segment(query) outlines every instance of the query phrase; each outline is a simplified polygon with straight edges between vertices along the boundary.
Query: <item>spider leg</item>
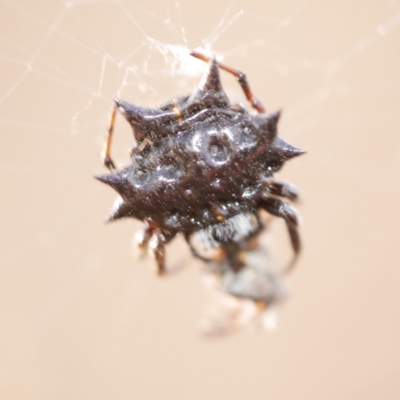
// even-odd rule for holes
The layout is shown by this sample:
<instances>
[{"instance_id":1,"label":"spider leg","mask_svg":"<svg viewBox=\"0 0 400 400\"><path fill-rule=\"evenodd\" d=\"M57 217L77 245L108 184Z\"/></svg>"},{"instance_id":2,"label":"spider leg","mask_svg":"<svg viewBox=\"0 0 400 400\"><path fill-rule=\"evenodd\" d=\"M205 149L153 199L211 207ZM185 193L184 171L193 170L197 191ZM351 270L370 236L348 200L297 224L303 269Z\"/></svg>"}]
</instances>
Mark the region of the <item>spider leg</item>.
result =
<instances>
[{"instance_id":1,"label":"spider leg","mask_svg":"<svg viewBox=\"0 0 400 400\"><path fill-rule=\"evenodd\" d=\"M143 252L149 248L150 248L155 260L156 266L156 271L158 275L162 275L166 272L165 267L164 261L165 257L165 245L175 237L176 233L177 232L163 231L153 226L148 226L135 234L135 239L138 246Z\"/></svg>"},{"instance_id":2,"label":"spider leg","mask_svg":"<svg viewBox=\"0 0 400 400\"><path fill-rule=\"evenodd\" d=\"M147 248L150 240L153 234L154 229L150 227L147 227L142 230L137 232L136 231L135 238L136 242L140 250L144 252Z\"/></svg>"},{"instance_id":3,"label":"spider leg","mask_svg":"<svg viewBox=\"0 0 400 400\"><path fill-rule=\"evenodd\" d=\"M211 262L216 260L214 260L200 255L194 247L190 240L191 234L187 233L184 234L185 241L186 241L191 252L191 253L194 257L206 262Z\"/></svg>"},{"instance_id":4,"label":"spider leg","mask_svg":"<svg viewBox=\"0 0 400 400\"><path fill-rule=\"evenodd\" d=\"M110 154L111 150L112 136L115 123L117 109L117 105L114 105L111 113L108 128L106 140L104 144L104 149L102 153L103 162L106 167L111 171L115 169L115 164L111 158Z\"/></svg>"},{"instance_id":5,"label":"spider leg","mask_svg":"<svg viewBox=\"0 0 400 400\"><path fill-rule=\"evenodd\" d=\"M271 214L282 218L285 220L289 234L294 255L293 259L285 269L285 272L288 272L293 266L297 260L299 254L301 249L301 243L299 234L298 229L298 219L296 211L287 203L281 200L263 195L259 201L259 206Z\"/></svg>"},{"instance_id":6,"label":"spider leg","mask_svg":"<svg viewBox=\"0 0 400 400\"><path fill-rule=\"evenodd\" d=\"M162 235L161 233L156 231L152 235L149 241L149 245L154 257L156 265L156 271L158 275L162 275L166 273L165 266L165 245L162 239Z\"/></svg>"},{"instance_id":7,"label":"spider leg","mask_svg":"<svg viewBox=\"0 0 400 400\"><path fill-rule=\"evenodd\" d=\"M261 101L255 97L251 90L245 74L241 71L237 69L233 68L221 63L218 63L219 68L226 71L230 73L236 77L246 96L246 97L251 104L254 109L261 113L265 113L265 109ZM204 55L193 50L190 54L194 57L202 60L206 62L210 62L210 58Z\"/></svg>"},{"instance_id":8,"label":"spider leg","mask_svg":"<svg viewBox=\"0 0 400 400\"><path fill-rule=\"evenodd\" d=\"M288 183L282 182L270 181L272 182L268 183L267 190L270 194L286 198L294 202L299 200L299 192L297 188L293 185Z\"/></svg>"}]
</instances>

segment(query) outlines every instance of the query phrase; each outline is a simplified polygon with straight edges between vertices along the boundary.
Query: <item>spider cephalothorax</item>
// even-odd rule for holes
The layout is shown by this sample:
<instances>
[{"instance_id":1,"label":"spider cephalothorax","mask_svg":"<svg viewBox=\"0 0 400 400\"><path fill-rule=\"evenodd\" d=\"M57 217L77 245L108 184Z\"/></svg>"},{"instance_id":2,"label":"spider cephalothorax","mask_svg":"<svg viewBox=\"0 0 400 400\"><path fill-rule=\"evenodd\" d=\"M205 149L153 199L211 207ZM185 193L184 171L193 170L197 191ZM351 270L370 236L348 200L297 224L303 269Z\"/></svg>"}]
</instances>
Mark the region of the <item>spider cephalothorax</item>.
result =
<instances>
[{"instance_id":1,"label":"spider cephalothorax","mask_svg":"<svg viewBox=\"0 0 400 400\"><path fill-rule=\"evenodd\" d=\"M197 53L191 53L196 57L210 62L210 66L200 85L191 95L174 99L159 108L142 108L116 98L104 158L106 166L113 172L97 178L110 186L120 195L115 204L109 220L131 217L144 221L147 225L140 242L143 247L150 239L160 273L164 272L164 245L178 233L182 233L190 245L193 253L201 258L189 241L192 234L202 232L208 237L208 242L220 247L232 264L234 270L241 269L238 252L243 246L243 241L259 232L262 226L258 210L263 209L286 220L292 243L296 256L300 248L296 213L288 204L273 196L296 199L298 191L290 185L274 181L273 173L280 169L285 161L304 152L289 144L277 135L278 112L266 114L261 103L252 95L244 74ZM111 135L117 107L132 127L137 146L132 150L130 166L116 170L110 156ZM219 67L236 75L246 95L259 114L251 115L241 106L231 104L220 83Z\"/></svg>"}]
</instances>

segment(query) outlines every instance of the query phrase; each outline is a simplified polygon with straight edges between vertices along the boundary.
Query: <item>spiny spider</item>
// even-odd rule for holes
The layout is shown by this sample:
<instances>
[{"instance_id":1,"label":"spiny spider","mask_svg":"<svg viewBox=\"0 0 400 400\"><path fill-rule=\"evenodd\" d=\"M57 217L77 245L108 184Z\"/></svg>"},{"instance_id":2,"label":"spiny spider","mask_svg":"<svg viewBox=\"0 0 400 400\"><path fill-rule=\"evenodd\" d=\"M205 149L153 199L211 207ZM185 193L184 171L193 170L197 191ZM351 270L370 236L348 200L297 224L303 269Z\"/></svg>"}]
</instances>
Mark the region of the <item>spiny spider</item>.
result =
<instances>
[{"instance_id":1,"label":"spiny spider","mask_svg":"<svg viewBox=\"0 0 400 400\"><path fill-rule=\"evenodd\" d=\"M140 247L145 248L149 245L155 257L158 274L164 274L165 245L178 234L182 233L194 256L218 266L216 272L223 277L225 272L239 276L246 268L245 253L255 247L254 240L264 227L259 215L261 209L286 221L294 256L288 268L293 265L300 251L297 214L289 204L278 197L295 201L298 196L297 188L289 184L275 181L272 174L281 168L285 161L303 153L300 149L293 147L277 135L277 128L280 112L266 113L262 103L253 95L244 73L197 52L191 52L192 56L209 63L209 68L197 89L191 95L175 98L158 108L143 108L115 98L103 155L104 164L113 173L96 177L102 182L112 187L119 195L113 207L109 221L130 217L143 221L146 225L138 241ZM131 165L117 170L110 154L111 143L117 108L131 125L137 145L131 151ZM236 77L251 105L258 113L252 116L241 104L231 104L221 85L219 69L225 70ZM262 290L245 290L231 285L226 290L232 295L267 302L268 293ZM217 249L217 255L212 259L201 255L192 243L192 236L199 238L203 244Z\"/></svg>"}]
</instances>

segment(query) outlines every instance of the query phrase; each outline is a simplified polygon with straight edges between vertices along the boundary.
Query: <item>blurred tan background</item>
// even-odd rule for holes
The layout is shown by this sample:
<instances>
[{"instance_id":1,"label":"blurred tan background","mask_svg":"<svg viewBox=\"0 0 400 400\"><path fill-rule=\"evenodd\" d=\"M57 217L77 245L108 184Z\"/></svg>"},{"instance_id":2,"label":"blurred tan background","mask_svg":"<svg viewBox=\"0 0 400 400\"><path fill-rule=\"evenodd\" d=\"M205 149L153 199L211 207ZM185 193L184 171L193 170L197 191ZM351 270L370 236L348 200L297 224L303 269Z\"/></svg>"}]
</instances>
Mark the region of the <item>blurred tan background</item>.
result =
<instances>
[{"instance_id":1,"label":"blurred tan background","mask_svg":"<svg viewBox=\"0 0 400 400\"><path fill-rule=\"evenodd\" d=\"M400 395L400 270L399 262L400 70L400 2L396 0L343 1L292 0L280 1L126 1L20 1L0 1L0 224L1 306L0 323L1 353L0 398L5 399L336 399L398 399ZM246 330L218 340L204 340L195 328L207 300L199 262L193 261L179 239L168 250L168 264L183 269L162 280L152 274L149 258L138 262L132 255L131 238L140 224L129 221L106 225L102 224L116 195L91 177L104 171L99 158L112 97L118 96L137 104L154 106L178 94L188 94L197 83L202 63L185 65L187 58L171 53L178 48L165 45L208 46L228 63L246 72L253 90L269 110L283 108L279 134L309 153L288 164L279 177L297 184L304 196L298 212L302 213L304 252L290 280L293 294L279 311L277 330L253 333ZM132 144L131 133L122 118L118 117L113 155L120 163L128 163L127 148ZM280 221L275 221L271 238L279 262L289 257L289 245ZM233 77L222 74L227 92L235 99L244 99Z\"/></svg>"}]
</instances>

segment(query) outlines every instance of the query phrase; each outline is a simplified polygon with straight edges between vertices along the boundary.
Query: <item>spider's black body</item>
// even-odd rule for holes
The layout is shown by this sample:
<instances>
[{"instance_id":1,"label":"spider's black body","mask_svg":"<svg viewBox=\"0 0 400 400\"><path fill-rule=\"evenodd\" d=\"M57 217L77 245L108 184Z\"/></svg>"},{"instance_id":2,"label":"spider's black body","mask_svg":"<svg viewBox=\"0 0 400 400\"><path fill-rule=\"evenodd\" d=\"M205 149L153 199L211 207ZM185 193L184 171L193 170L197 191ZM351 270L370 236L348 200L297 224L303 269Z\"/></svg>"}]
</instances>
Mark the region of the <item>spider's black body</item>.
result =
<instances>
[{"instance_id":1,"label":"spider's black body","mask_svg":"<svg viewBox=\"0 0 400 400\"><path fill-rule=\"evenodd\" d=\"M132 151L131 165L98 178L115 189L120 194L109 220L131 217L144 221L148 226L143 238L143 244L155 236L157 241L153 246L159 266L159 271L163 270L164 249L163 245L181 231L188 240L193 233L215 227L220 235L214 233L214 241L221 244L227 256L236 236L228 222L239 215L254 215L259 223L258 212L262 208L285 219L288 226L295 252L299 250L300 244L296 228L297 222L296 215L287 203L275 198L271 194L294 199L297 193L290 185L278 183L273 180L273 173L281 168L285 161L304 152L287 143L277 135L278 113L250 115L243 107L231 104L220 83L218 63L214 59L210 64L210 68L199 87L191 95L173 100L158 109L144 108L119 100L115 100L117 107L131 125L137 145ZM114 165L109 158L108 165ZM251 233L256 233L257 227Z\"/></svg>"}]
</instances>

